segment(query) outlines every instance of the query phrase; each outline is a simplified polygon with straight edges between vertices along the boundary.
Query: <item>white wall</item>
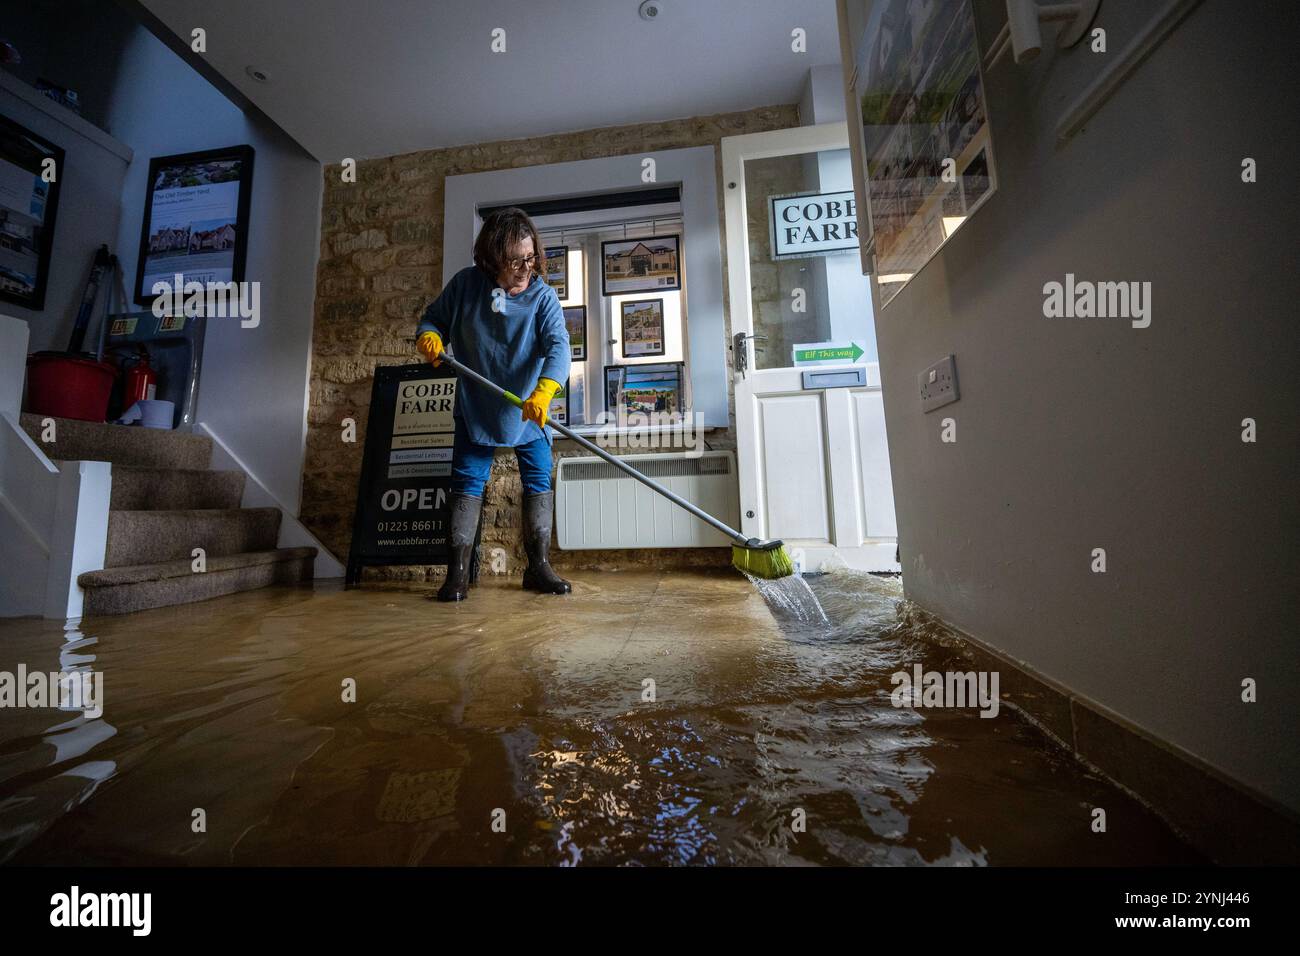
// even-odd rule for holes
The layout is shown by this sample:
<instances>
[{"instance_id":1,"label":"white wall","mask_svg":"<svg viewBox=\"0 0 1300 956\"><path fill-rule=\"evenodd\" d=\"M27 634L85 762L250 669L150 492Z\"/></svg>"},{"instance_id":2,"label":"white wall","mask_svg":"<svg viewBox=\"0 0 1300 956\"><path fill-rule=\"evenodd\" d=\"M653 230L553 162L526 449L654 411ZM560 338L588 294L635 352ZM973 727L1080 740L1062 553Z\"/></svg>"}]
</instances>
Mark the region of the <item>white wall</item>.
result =
<instances>
[{"instance_id":1,"label":"white wall","mask_svg":"<svg viewBox=\"0 0 1300 956\"><path fill-rule=\"evenodd\" d=\"M207 327L197 418L212 429L288 511L298 514L305 440L315 269L318 252L322 181L321 165L277 128L247 116L141 26L126 49L108 119L117 136L133 148L136 155L126 175L116 247L130 288L134 282L150 157L248 143L255 151L246 280L261 282L261 319L259 327L244 329L237 320L210 319Z\"/></svg>"},{"instance_id":2,"label":"white wall","mask_svg":"<svg viewBox=\"0 0 1300 956\"><path fill-rule=\"evenodd\" d=\"M1106 62L1083 47L1058 55L1049 25L1042 59L1028 68L1004 60L987 78L999 190L877 318L906 595L941 617L1293 808L1300 808L1298 616L1296 422L1298 396L1295 156L1297 97L1288 6L1205 0L1131 76L1077 138L1058 146L1053 129L1063 109ZM1154 312L1149 329L1118 319L1046 319L1042 285L1069 272L1088 280L1150 280ZM961 401L929 415L921 414L916 375L951 351L956 355ZM1113 57L1160 5L1105 2L1098 15ZM984 46L1002 23L998 5L976 4ZM1259 183L1241 182L1242 157L1258 160ZM1259 703L1242 703L1240 681L1259 681ZM1259 443L1241 442L1241 421L1258 420ZM1091 573L1092 548L1106 548L1107 573ZM940 420L955 419L957 442L940 443Z\"/></svg>"}]
</instances>

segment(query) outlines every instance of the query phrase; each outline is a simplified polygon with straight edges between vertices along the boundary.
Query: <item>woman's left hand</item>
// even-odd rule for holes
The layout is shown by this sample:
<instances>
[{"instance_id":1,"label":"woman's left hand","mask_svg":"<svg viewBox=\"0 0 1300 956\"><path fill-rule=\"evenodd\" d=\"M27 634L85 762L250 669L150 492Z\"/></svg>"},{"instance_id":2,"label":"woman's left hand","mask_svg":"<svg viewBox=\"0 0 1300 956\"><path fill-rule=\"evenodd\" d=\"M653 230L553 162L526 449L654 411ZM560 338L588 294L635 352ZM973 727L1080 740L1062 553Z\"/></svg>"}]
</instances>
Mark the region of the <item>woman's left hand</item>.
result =
<instances>
[{"instance_id":1,"label":"woman's left hand","mask_svg":"<svg viewBox=\"0 0 1300 956\"><path fill-rule=\"evenodd\" d=\"M536 422L540 427L544 426L547 420L547 413L551 401L560 387L560 383L544 378L540 378L531 396L522 404L521 411L523 420Z\"/></svg>"}]
</instances>

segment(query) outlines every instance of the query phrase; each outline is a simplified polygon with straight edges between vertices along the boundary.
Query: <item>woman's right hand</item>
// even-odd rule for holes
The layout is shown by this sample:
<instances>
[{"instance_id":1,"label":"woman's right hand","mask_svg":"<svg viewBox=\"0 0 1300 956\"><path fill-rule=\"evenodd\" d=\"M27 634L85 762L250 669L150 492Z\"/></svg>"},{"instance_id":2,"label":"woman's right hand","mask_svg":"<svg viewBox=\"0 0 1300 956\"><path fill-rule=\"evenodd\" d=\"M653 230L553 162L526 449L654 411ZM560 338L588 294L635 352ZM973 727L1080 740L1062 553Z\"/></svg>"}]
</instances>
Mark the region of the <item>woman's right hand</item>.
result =
<instances>
[{"instance_id":1,"label":"woman's right hand","mask_svg":"<svg viewBox=\"0 0 1300 956\"><path fill-rule=\"evenodd\" d=\"M436 368L441 362L441 356L444 350L443 342L436 331L426 331L417 338L417 350Z\"/></svg>"}]
</instances>

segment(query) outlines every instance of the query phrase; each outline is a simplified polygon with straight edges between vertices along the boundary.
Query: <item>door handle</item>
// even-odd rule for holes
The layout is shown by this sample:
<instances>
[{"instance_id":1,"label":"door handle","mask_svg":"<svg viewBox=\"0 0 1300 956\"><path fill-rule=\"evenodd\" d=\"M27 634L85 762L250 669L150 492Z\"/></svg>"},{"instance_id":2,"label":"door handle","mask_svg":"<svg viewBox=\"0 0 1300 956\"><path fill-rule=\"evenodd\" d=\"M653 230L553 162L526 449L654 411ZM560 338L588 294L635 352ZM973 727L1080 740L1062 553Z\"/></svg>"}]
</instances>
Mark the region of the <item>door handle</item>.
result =
<instances>
[{"instance_id":1,"label":"door handle","mask_svg":"<svg viewBox=\"0 0 1300 956\"><path fill-rule=\"evenodd\" d=\"M745 341L748 337L757 340L767 340L767 335L751 333L738 332L733 335L733 362L736 372L743 376L748 368L747 350Z\"/></svg>"}]
</instances>

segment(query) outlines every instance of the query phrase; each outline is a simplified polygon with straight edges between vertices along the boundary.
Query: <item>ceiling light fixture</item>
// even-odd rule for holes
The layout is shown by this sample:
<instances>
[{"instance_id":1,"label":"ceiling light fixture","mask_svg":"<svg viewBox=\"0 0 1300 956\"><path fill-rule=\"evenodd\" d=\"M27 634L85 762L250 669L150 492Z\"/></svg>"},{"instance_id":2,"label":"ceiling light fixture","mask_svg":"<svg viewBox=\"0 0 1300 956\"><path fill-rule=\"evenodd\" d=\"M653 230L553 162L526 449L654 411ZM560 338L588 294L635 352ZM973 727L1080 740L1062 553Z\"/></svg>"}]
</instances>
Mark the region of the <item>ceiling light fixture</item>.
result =
<instances>
[{"instance_id":1,"label":"ceiling light fixture","mask_svg":"<svg viewBox=\"0 0 1300 956\"><path fill-rule=\"evenodd\" d=\"M638 9L639 15L641 19L648 21L656 20L660 17L663 11L663 4L658 0L643 0Z\"/></svg>"}]
</instances>

